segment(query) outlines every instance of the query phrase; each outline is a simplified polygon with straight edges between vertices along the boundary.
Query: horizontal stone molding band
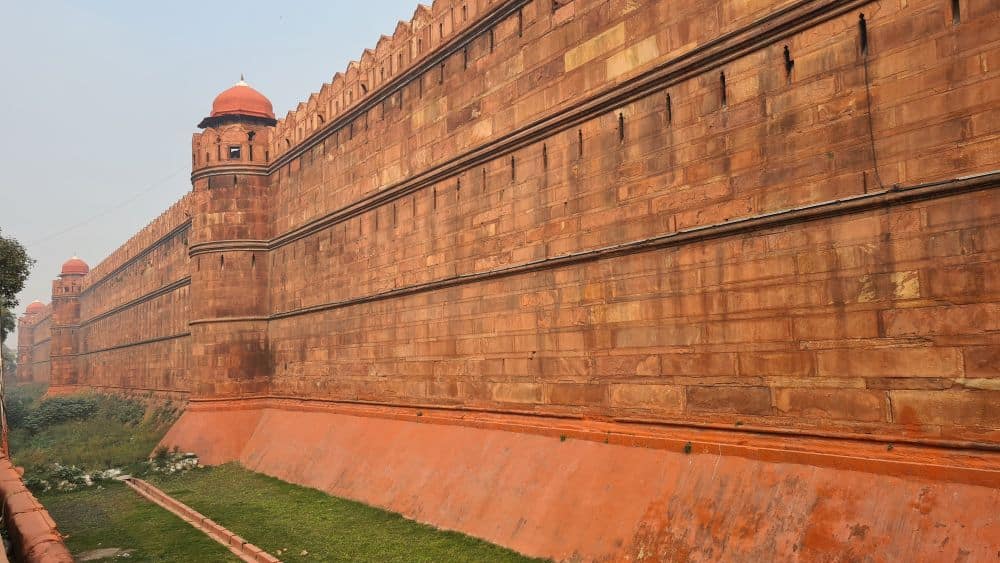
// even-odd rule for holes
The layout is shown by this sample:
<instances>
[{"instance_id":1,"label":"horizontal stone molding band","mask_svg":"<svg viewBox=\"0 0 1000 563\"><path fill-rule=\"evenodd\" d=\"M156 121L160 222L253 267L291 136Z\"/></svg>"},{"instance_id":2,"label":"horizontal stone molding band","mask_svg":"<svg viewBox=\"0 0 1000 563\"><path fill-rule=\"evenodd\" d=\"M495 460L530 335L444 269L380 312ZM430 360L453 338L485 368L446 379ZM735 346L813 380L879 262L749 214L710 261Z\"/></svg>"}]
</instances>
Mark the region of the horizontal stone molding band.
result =
<instances>
[{"instance_id":1,"label":"horizontal stone molding band","mask_svg":"<svg viewBox=\"0 0 1000 563\"><path fill-rule=\"evenodd\" d=\"M191 175L191 181L193 182L197 180L210 177L230 175L235 174L247 176L266 176L270 173L266 165L259 165L239 164L237 165L222 165L200 170Z\"/></svg>"},{"instance_id":2,"label":"horizontal stone molding band","mask_svg":"<svg viewBox=\"0 0 1000 563\"><path fill-rule=\"evenodd\" d=\"M264 240L225 240L223 241L216 241L194 244L189 247L189 257L194 257L202 254L222 252L245 252L268 251L268 241Z\"/></svg>"},{"instance_id":3,"label":"horizontal stone molding band","mask_svg":"<svg viewBox=\"0 0 1000 563\"><path fill-rule=\"evenodd\" d=\"M706 72L868 3L873 0L803 0L743 28L717 38L630 80L625 81L587 99L557 108L547 116L426 170L276 237L270 243L270 248L278 248L403 197L458 174L540 141L547 137L574 127L590 119ZM299 147L309 148L321 139L310 138Z\"/></svg>"},{"instance_id":4,"label":"horizontal stone molding band","mask_svg":"<svg viewBox=\"0 0 1000 563\"><path fill-rule=\"evenodd\" d=\"M643 418L612 416L601 420L625 424L634 424L652 427L706 430L715 430L739 434L745 432L753 434L779 436L785 439L815 438L837 440L849 440L884 444L909 444L914 446L954 450L970 450L1000 453L1000 448L997 444L963 440L915 437L903 434L872 434L844 431L826 431L815 428L808 429L748 424L737 426L705 420L667 416L660 418ZM228 396L212 397L196 397L191 399L192 408L214 410L221 408L233 410L252 409L259 403L279 402L299 405L303 408L329 408L336 405L353 408L370 407L393 409L411 409L422 412L433 411L464 416L483 414L528 417L533 420L569 420L581 421L594 419L582 414L536 411L529 408L525 409L378 401L344 398L313 398L271 394L241 396L238 400Z\"/></svg>"},{"instance_id":5,"label":"horizontal stone molding band","mask_svg":"<svg viewBox=\"0 0 1000 563\"><path fill-rule=\"evenodd\" d=\"M191 332L187 331L176 334L158 337L132 342L121 344L109 347L82 352L75 354L61 356L52 353L52 359L71 357L81 357L104 352L140 346L177 339L191 336Z\"/></svg>"},{"instance_id":6,"label":"horizontal stone molding band","mask_svg":"<svg viewBox=\"0 0 1000 563\"><path fill-rule=\"evenodd\" d=\"M79 325L81 328L103 319L117 314L132 307L149 301L161 296L172 292L178 289L189 286L191 282L191 276L186 276L176 281L161 287L151 292L85 320Z\"/></svg>"},{"instance_id":7,"label":"horizontal stone molding band","mask_svg":"<svg viewBox=\"0 0 1000 563\"><path fill-rule=\"evenodd\" d=\"M113 276L120 273L133 264L146 257L158 247L166 241L190 228L193 221L189 218L184 221L131 258L127 260L117 267L81 291L80 296L83 296L104 283Z\"/></svg>"},{"instance_id":8,"label":"horizontal stone molding band","mask_svg":"<svg viewBox=\"0 0 1000 563\"><path fill-rule=\"evenodd\" d=\"M51 337L48 337L33 344L36 346L38 346L47 343L51 341Z\"/></svg>"},{"instance_id":9,"label":"horizontal stone molding band","mask_svg":"<svg viewBox=\"0 0 1000 563\"><path fill-rule=\"evenodd\" d=\"M800 436L792 442L785 433L728 426L708 427L648 423L624 419L607 421L459 408L413 406L271 396L245 399L191 399L187 411L192 413L249 410L328 412L359 417L388 419L419 423L487 429L661 450L684 451L689 444L692 452L738 457L777 463L794 463L904 477L930 478L990 487L1000 487L1000 452L962 452L919 443L896 442L890 450L883 441L867 436Z\"/></svg>"},{"instance_id":10,"label":"horizontal stone molding band","mask_svg":"<svg viewBox=\"0 0 1000 563\"><path fill-rule=\"evenodd\" d=\"M215 324L228 323L255 322L266 322L270 320L270 317L266 316L245 316L241 317L227 317L198 319L189 321L189 325Z\"/></svg>"},{"instance_id":11,"label":"horizontal stone molding band","mask_svg":"<svg viewBox=\"0 0 1000 563\"><path fill-rule=\"evenodd\" d=\"M858 213L907 203L993 188L1000 186L1000 170L972 177L905 187L896 186L883 190L846 198L817 203L775 212L686 229L654 237L591 250L558 256L487 271L459 275L421 284L417 284L361 297L311 306L272 314L270 319L281 319L347 307L500 278L667 248L827 218Z\"/></svg>"},{"instance_id":12,"label":"horizontal stone molding band","mask_svg":"<svg viewBox=\"0 0 1000 563\"><path fill-rule=\"evenodd\" d=\"M423 61L411 67L368 95L364 100L359 100L358 104L311 135L274 160L268 169L271 174L292 160L303 154L317 144L364 115L401 90L411 82L437 67L451 56L459 52L479 36L526 6L532 0L513 0L500 5L481 19L429 53Z\"/></svg>"}]
</instances>

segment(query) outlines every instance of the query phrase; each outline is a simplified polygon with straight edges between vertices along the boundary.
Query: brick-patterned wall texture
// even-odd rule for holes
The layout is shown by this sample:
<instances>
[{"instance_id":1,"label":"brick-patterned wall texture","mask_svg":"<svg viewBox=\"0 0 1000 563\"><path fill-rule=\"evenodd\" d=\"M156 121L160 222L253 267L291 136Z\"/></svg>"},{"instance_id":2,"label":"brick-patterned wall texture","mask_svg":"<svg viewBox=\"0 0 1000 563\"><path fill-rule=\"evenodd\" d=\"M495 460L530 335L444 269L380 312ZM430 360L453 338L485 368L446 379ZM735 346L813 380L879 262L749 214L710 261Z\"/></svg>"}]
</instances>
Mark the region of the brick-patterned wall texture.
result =
<instances>
[{"instance_id":1,"label":"brick-patterned wall texture","mask_svg":"<svg viewBox=\"0 0 1000 563\"><path fill-rule=\"evenodd\" d=\"M205 122L193 142L193 191L54 301L75 301L77 317L55 318L62 349L52 348L55 385L189 392L193 398L246 397L296 398L761 428L958 443L1000 445L998 198L1000 152L1000 12L992 0L777 1L717 0L677 3L648 0L436 0L275 124L260 118ZM25 351L41 366L48 340L38 323Z\"/></svg>"},{"instance_id":2,"label":"brick-patterned wall texture","mask_svg":"<svg viewBox=\"0 0 1000 563\"><path fill-rule=\"evenodd\" d=\"M192 191L92 270L74 257L53 284L52 306L33 304L19 326L21 379L50 380L53 394L89 389L165 394L189 399L184 413L161 444L197 452L206 463L230 462L555 560L837 560L854 557L901 561L992 560L1000 550L1000 457L1000 10L994 0L435 0L279 121L268 99L242 81L218 96L192 139Z\"/></svg>"}]
</instances>

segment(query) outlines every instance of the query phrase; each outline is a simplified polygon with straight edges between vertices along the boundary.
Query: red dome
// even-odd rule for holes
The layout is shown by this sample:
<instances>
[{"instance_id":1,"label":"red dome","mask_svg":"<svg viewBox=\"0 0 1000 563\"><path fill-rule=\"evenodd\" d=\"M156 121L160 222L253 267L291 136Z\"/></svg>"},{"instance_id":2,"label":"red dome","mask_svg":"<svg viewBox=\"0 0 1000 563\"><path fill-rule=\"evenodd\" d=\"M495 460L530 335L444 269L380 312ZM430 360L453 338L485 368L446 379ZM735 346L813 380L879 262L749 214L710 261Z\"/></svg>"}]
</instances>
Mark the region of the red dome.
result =
<instances>
[{"instance_id":1,"label":"red dome","mask_svg":"<svg viewBox=\"0 0 1000 563\"><path fill-rule=\"evenodd\" d=\"M26 314L29 315L39 314L45 310L45 305L41 302L36 300L30 303L26 309Z\"/></svg>"},{"instance_id":2,"label":"red dome","mask_svg":"<svg viewBox=\"0 0 1000 563\"><path fill-rule=\"evenodd\" d=\"M78 257L74 256L63 264L61 272L61 276L70 275L86 275L89 271L89 266L82 260Z\"/></svg>"},{"instance_id":3,"label":"red dome","mask_svg":"<svg viewBox=\"0 0 1000 563\"><path fill-rule=\"evenodd\" d=\"M257 117L274 120L273 106L268 99L241 79L237 84L218 95L213 102L211 117L218 117L226 115L239 115Z\"/></svg>"}]
</instances>

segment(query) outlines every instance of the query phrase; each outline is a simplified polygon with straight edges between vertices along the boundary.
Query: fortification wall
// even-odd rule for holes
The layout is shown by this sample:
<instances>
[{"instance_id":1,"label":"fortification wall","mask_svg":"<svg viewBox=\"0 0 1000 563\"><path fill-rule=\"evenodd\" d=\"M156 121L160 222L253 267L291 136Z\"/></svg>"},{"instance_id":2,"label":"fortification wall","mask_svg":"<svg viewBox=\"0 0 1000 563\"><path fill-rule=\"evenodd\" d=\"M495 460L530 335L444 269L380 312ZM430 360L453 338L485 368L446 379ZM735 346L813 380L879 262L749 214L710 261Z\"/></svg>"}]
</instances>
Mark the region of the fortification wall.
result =
<instances>
[{"instance_id":1,"label":"fortification wall","mask_svg":"<svg viewBox=\"0 0 1000 563\"><path fill-rule=\"evenodd\" d=\"M993 274L991 238L998 211L992 194L880 208L861 214L766 228L720 240L710 233L688 244L653 251L649 239L871 194L896 184L909 186L997 169L997 75L986 62L998 51L997 16L982 2L969 2L957 26L945 2L859 3L854 9L829 19L832 4L781 36L786 14L775 3L703 2L679 8L654 2L612 3L578 0L553 12L547 2L532 2L411 83L324 140L317 135L279 157L274 178L270 345L274 366L273 395L723 423L749 423L788 429L996 441L996 423L987 406L999 398L990 378L995 348L996 287L969 281L956 293L944 279L974 280ZM859 12L866 13L868 69L861 48ZM634 250L604 260L601 250L622 245ZM565 259L589 253L586 263L565 265ZM956 323L922 322L945 315ZM719 55L724 46L740 55Z\"/></svg>"},{"instance_id":2,"label":"fortification wall","mask_svg":"<svg viewBox=\"0 0 1000 563\"><path fill-rule=\"evenodd\" d=\"M79 382L89 387L184 392L190 391L190 341L189 322L190 278L187 235L190 229L190 196L186 195L91 271L83 280L80 296L79 355Z\"/></svg>"},{"instance_id":3,"label":"fortification wall","mask_svg":"<svg viewBox=\"0 0 1000 563\"><path fill-rule=\"evenodd\" d=\"M1000 539L977 518L997 505L1000 384L998 226L1000 222L1000 14L988 0L701 1L678 4L644 0L441 0L417 13L272 128L239 115L194 137L193 192L90 273L61 287L59 318L80 317L56 327L61 350L79 349L75 386L193 392L193 402L163 444L193 450L211 463L238 460L253 468L546 556L564 558L720 557L824 557L881 550L899 558L954 558L957 545L939 537L935 522L959 522L943 534L984 539L982 553L997 553ZM220 127L233 143L266 137L265 161L198 159ZM704 479L698 487L652 492L642 484ZM984 508L955 515L937 496ZM774 534L745 534L764 522L775 522ZM605 536L571 536L595 523ZM766 467L776 470L761 489L755 480ZM871 485L894 493L872 501ZM912 541L894 523L922 531ZM556 450L568 437L589 443Z\"/></svg>"},{"instance_id":4,"label":"fortification wall","mask_svg":"<svg viewBox=\"0 0 1000 563\"><path fill-rule=\"evenodd\" d=\"M27 364L18 366L18 379L22 381L43 382L49 381L51 368L50 356L51 346L51 331L52 309L51 305L47 305L44 311L40 313L32 322L30 329L31 336L30 347Z\"/></svg>"}]
</instances>

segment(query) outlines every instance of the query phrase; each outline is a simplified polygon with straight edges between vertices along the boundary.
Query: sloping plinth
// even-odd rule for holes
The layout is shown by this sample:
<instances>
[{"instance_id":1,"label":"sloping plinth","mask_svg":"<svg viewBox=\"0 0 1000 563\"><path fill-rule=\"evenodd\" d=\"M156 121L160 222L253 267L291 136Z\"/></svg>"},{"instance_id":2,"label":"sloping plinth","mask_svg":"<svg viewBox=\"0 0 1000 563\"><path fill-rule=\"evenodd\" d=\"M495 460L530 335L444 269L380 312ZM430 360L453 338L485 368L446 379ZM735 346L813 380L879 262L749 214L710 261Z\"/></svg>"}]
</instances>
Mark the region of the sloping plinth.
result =
<instances>
[{"instance_id":1,"label":"sloping plinth","mask_svg":"<svg viewBox=\"0 0 1000 563\"><path fill-rule=\"evenodd\" d=\"M1000 552L1000 455L978 452L939 451L915 446L897 446L888 451L884 444L764 436L738 432L686 430L517 416L319 404L285 400L261 400L240 402L193 402L162 443L196 452L206 464L239 461L249 469L394 511L441 528L458 530L533 556L589 560L819 560L870 556L886 561L991 560Z\"/></svg>"}]
</instances>

